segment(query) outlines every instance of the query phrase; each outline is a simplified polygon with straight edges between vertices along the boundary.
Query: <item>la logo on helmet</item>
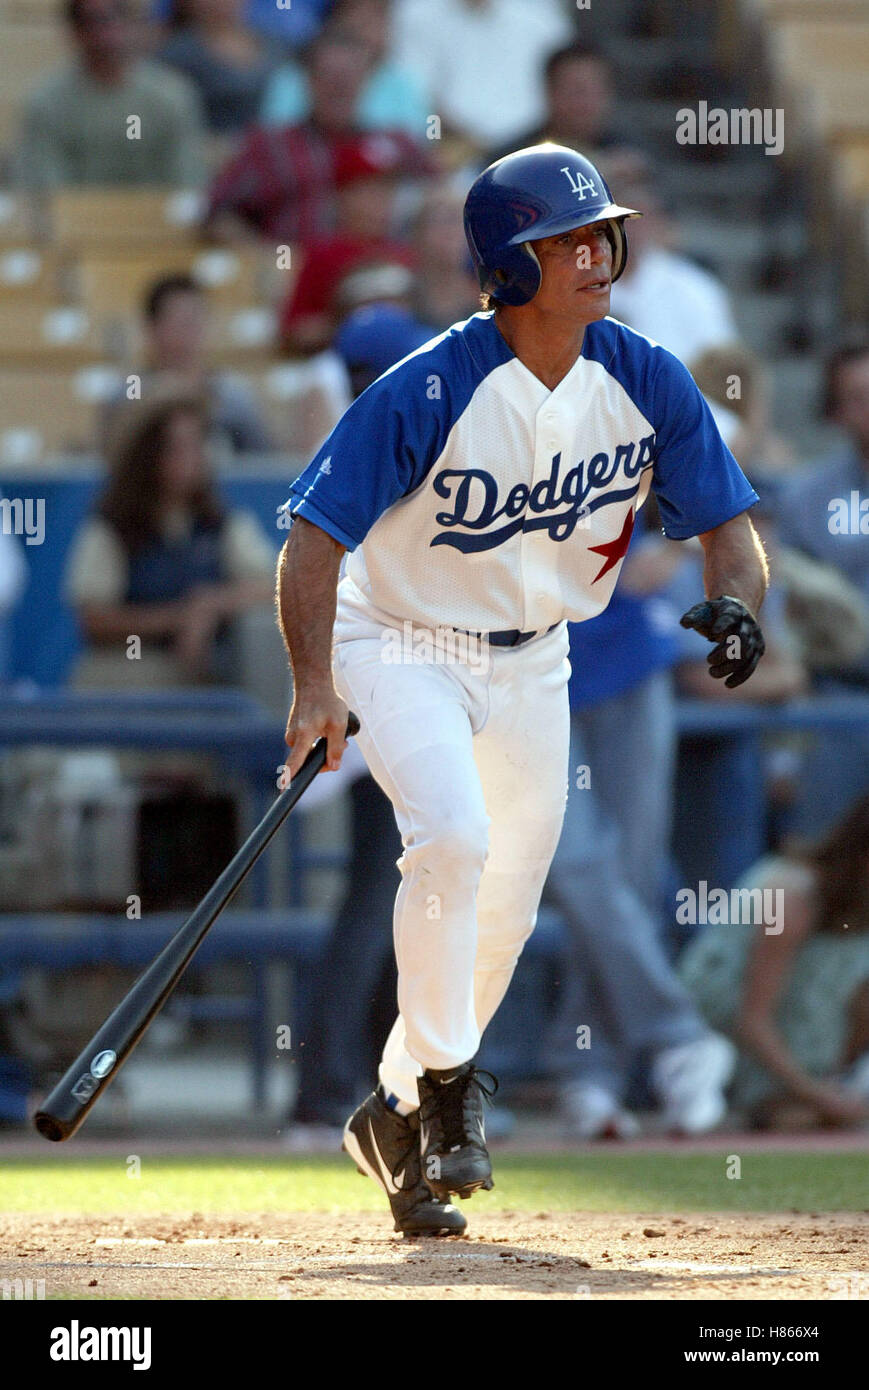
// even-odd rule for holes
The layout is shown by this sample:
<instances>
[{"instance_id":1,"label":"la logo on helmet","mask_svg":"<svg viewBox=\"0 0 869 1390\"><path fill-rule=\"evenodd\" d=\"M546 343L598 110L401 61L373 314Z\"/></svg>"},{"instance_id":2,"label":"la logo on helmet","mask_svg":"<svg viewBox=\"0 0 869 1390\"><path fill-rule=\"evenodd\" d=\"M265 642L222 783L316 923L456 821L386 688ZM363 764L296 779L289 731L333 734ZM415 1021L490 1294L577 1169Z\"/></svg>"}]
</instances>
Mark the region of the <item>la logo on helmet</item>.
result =
<instances>
[{"instance_id":1,"label":"la logo on helmet","mask_svg":"<svg viewBox=\"0 0 869 1390\"><path fill-rule=\"evenodd\" d=\"M598 190L593 180L579 172L576 176L569 166L563 166L560 171L566 175L572 190L580 201L584 201L587 192L598 197Z\"/></svg>"}]
</instances>

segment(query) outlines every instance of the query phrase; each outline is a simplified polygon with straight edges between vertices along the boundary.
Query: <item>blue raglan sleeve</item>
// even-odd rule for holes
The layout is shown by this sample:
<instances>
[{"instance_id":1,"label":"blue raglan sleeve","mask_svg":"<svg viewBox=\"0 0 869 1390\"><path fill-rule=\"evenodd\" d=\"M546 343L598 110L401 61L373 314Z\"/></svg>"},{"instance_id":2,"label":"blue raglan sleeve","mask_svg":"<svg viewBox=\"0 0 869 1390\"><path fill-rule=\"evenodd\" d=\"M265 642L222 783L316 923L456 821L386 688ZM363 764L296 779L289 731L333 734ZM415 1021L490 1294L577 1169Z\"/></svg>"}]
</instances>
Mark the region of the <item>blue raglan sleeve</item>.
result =
<instances>
[{"instance_id":1,"label":"blue raglan sleeve","mask_svg":"<svg viewBox=\"0 0 869 1390\"><path fill-rule=\"evenodd\" d=\"M419 388L414 375L397 371L380 378L352 403L304 472L294 482L283 511L291 517L300 516L321 528L351 551L362 542L374 523L393 503L419 486L436 456L438 433L433 417L420 409L418 398Z\"/></svg>"},{"instance_id":2,"label":"blue raglan sleeve","mask_svg":"<svg viewBox=\"0 0 869 1390\"><path fill-rule=\"evenodd\" d=\"M656 444L652 486L658 501L665 535L675 540L686 539L714 529L752 506L760 499L722 439L705 399L685 366L672 354L658 346L652 351L652 399Z\"/></svg>"}]
</instances>

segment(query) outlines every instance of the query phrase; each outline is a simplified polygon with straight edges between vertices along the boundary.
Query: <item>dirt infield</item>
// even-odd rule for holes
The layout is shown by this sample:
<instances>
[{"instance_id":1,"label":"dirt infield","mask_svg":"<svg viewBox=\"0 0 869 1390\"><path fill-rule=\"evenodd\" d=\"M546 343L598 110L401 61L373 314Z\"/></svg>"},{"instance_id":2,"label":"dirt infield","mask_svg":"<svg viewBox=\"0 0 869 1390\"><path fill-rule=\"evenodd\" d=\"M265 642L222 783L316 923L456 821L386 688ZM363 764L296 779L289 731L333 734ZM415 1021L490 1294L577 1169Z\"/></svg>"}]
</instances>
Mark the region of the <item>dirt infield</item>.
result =
<instances>
[{"instance_id":1,"label":"dirt infield","mask_svg":"<svg viewBox=\"0 0 869 1390\"><path fill-rule=\"evenodd\" d=\"M370 1214L299 1213L226 1219L192 1215L127 1219L0 1217L0 1280L45 1280L45 1297L164 1299L577 1299L836 1299L869 1297L869 1231L865 1217L843 1214L792 1215L742 1214L663 1216L504 1212L474 1215L468 1203L469 1233L461 1239L404 1240L391 1234L383 1218Z\"/></svg>"}]
</instances>

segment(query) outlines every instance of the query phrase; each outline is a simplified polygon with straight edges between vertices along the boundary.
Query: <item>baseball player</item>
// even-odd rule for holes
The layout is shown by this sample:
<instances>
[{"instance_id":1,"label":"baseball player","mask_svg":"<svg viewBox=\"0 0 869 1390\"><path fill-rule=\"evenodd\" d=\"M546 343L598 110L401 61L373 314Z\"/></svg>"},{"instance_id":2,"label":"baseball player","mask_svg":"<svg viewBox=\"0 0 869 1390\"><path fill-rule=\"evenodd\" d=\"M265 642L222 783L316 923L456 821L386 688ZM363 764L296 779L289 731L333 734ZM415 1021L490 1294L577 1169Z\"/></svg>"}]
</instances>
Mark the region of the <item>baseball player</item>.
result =
<instances>
[{"instance_id":1,"label":"baseball player","mask_svg":"<svg viewBox=\"0 0 869 1390\"><path fill-rule=\"evenodd\" d=\"M669 538L699 537L705 550L705 596L681 620L713 641L709 673L732 687L749 678L765 648L756 617L768 582L763 550L746 511L759 499L726 447L687 369L667 351L608 316L611 285L626 265L625 219L641 214L616 204L595 165L571 149L544 143L499 159L476 179L466 200L465 225L486 308L431 340L379 378L354 402L290 492L292 526L279 563L279 612L296 684L287 733L290 777L320 736L328 740L328 768L340 765L348 706L361 720L359 743L372 773L392 801L403 843L394 921L399 1013L379 1066L379 1086L347 1121L346 1152L387 1192L397 1231L459 1234L467 1223L449 1199L493 1186L482 1105L497 1083L473 1065L482 1034L504 996L525 941L533 930L543 883L559 837L568 780L567 620L584 621L603 610L613 591L639 509L652 487Z\"/></svg>"}]
</instances>

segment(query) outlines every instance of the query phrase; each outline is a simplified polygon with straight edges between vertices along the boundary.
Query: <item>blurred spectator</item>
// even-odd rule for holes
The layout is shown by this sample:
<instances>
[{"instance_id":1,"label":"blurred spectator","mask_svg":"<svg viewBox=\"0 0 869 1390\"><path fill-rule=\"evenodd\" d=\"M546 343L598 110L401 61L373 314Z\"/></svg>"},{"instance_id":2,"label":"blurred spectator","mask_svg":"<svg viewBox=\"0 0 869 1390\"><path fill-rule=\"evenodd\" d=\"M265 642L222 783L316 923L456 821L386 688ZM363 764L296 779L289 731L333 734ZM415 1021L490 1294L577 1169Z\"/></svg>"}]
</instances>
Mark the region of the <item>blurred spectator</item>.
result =
<instances>
[{"instance_id":1,"label":"blurred spectator","mask_svg":"<svg viewBox=\"0 0 869 1390\"><path fill-rule=\"evenodd\" d=\"M374 303L357 310L344 320L335 338L334 349L344 363L349 375L355 398L393 365L412 353L436 335L436 331L415 319L408 310L392 304Z\"/></svg>"},{"instance_id":2,"label":"blurred spectator","mask_svg":"<svg viewBox=\"0 0 869 1390\"><path fill-rule=\"evenodd\" d=\"M416 285L412 303L417 317L443 331L453 324L464 320L479 310L479 285L469 254L463 226L463 197L448 187L434 187L424 197L414 222L413 241L417 259Z\"/></svg>"},{"instance_id":3,"label":"blurred spectator","mask_svg":"<svg viewBox=\"0 0 869 1390\"><path fill-rule=\"evenodd\" d=\"M308 44L316 37L327 14L332 0L295 0L280 6L276 0L246 0L244 11L245 23L248 28L268 39L271 47L298 48ZM180 27L184 22L190 0L156 0L153 9L154 17L168 22L171 27Z\"/></svg>"},{"instance_id":4,"label":"blurred spectator","mask_svg":"<svg viewBox=\"0 0 869 1390\"><path fill-rule=\"evenodd\" d=\"M254 395L244 382L234 374L209 369L207 357L208 307L204 290L188 273L178 273L163 277L149 287L143 305L146 363L137 373L144 402L159 388L162 379L171 378L176 386L207 401L210 438L222 452L227 448L238 453L264 453L275 447L262 418ZM125 389L122 385L106 405L103 424L103 440L110 440L113 422L129 409Z\"/></svg>"},{"instance_id":5,"label":"blurred spectator","mask_svg":"<svg viewBox=\"0 0 869 1390\"><path fill-rule=\"evenodd\" d=\"M357 43L325 35L314 46L308 58L308 78L311 95L311 114L299 125L280 127L253 126L248 132L237 155L220 172L212 189L206 231L217 239L230 241L260 236L278 244L309 242L332 234L336 223L334 167L341 145L357 141L356 111L359 96L368 68L368 50ZM406 178L432 173L432 165L424 151L400 131L388 136L399 144L403 155L402 172Z\"/></svg>"},{"instance_id":6,"label":"blurred spectator","mask_svg":"<svg viewBox=\"0 0 869 1390\"><path fill-rule=\"evenodd\" d=\"M824 414L847 435L847 443L828 461L805 469L783 487L778 510L782 542L834 567L850 580L869 604L869 336L856 334L833 353L827 365ZM841 672L869 689L869 651L853 670Z\"/></svg>"},{"instance_id":7,"label":"blurred spectator","mask_svg":"<svg viewBox=\"0 0 869 1390\"><path fill-rule=\"evenodd\" d=\"M418 141L424 137L431 106L417 76L396 63L390 52L393 0L339 0L329 21L329 34L349 38L368 51L368 71L360 93L356 115L358 126L365 129L401 129ZM274 75L263 98L262 117L265 124L295 124L305 119L310 111L310 93L304 68L296 63L288 63Z\"/></svg>"},{"instance_id":8,"label":"blurred spectator","mask_svg":"<svg viewBox=\"0 0 869 1390\"><path fill-rule=\"evenodd\" d=\"M73 62L45 78L27 103L16 161L18 182L26 188L43 189L70 186L156 185L182 188L197 187L203 179L202 118L197 92L186 79L135 54L129 0L66 0L64 12L75 53ZM133 116L141 122L134 139L130 132Z\"/></svg>"},{"instance_id":9,"label":"blurred spectator","mask_svg":"<svg viewBox=\"0 0 869 1390\"><path fill-rule=\"evenodd\" d=\"M759 1126L803 1127L807 1124L853 1126L869 1122L869 796L863 796L821 841L801 852L765 857L737 885L764 904L763 915L753 907L722 924L706 926L684 951L679 964L680 974L712 1027L729 1032L742 1049L731 1092L732 1105ZM744 895L737 901L747 907L751 900Z\"/></svg>"},{"instance_id":10,"label":"blurred spectator","mask_svg":"<svg viewBox=\"0 0 869 1390\"><path fill-rule=\"evenodd\" d=\"M414 273L396 260L362 265L343 274L336 288L334 298L337 320L342 321L348 315L363 307L379 303L389 303L410 312L415 280Z\"/></svg>"},{"instance_id":11,"label":"blurred spectator","mask_svg":"<svg viewBox=\"0 0 869 1390\"><path fill-rule=\"evenodd\" d=\"M858 591L828 565L818 563L781 544L775 521L776 489L755 475L755 485L761 498L751 514L769 559L770 581L760 618L766 644L766 652L751 680L733 690L709 679L707 659L710 644L694 631L678 627L678 618L690 604L703 575L703 555L696 543L684 543L683 561L661 596L668 603L679 652L677 675L680 692L695 699L754 704L781 703L809 693L814 673L855 658L869 644L869 608ZM755 757L732 763L733 742L728 750L715 740L704 751L708 773L728 780L735 805L740 803L739 778L763 779L767 800L768 828L772 843L792 829L803 797L815 802L819 788L807 763L807 738L800 734L769 735L763 742L760 768Z\"/></svg>"},{"instance_id":12,"label":"blurred spectator","mask_svg":"<svg viewBox=\"0 0 869 1390\"><path fill-rule=\"evenodd\" d=\"M601 50L577 41L557 49L547 57L544 67L546 108L542 121L512 137L509 142L493 148L486 156L486 162L490 163L516 150L548 141L577 150L594 162L598 160L602 151L607 151L611 158L616 147L628 145L626 133L618 130L613 123L614 87L611 61Z\"/></svg>"},{"instance_id":13,"label":"blurred spectator","mask_svg":"<svg viewBox=\"0 0 869 1390\"><path fill-rule=\"evenodd\" d=\"M303 264L281 316L280 330L284 348L292 354L322 350L330 341L337 325L335 296L343 276L360 266L413 266L415 258L412 248L392 237L397 177L403 168L405 151L395 138L381 133L362 136L342 146L337 152L334 165L337 212L337 235L308 246Z\"/></svg>"},{"instance_id":14,"label":"blurred spectator","mask_svg":"<svg viewBox=\"0 0 869 1390\"><path fill-rule=\"evenodd\" d=\"M29 1101L33 1087L30 1067L24 1060L17 1057L0 1053L0 1127L7 1125L24 1125L28 1117Z\"/></svg>"},{"instance_id":15,"label":"blurred spectator","mask_svg":"<svg viewBox=\"0 0 869 1390\"><path fill-rule=\"evenodd\" d=\"M129 431L119 436L111 462L108 482L94 515L77 534L68 563L66 593L79 618L89 646L74 678L77 686L152 688L238 680L233 664L232 621L254 605L269 602L273 589L275 550L251 514L226 510L218 498L206 456L206 412L197 398L176 396L131 413Z\"/></svg>"},{"instance_id":16,"label":"blurred spectator","mask_svg":"<svg viewBox=\"0 0 869 1390\"><path fill-rule=\"evenodd\" d=\"M612 192L620 204L640 209L644 215L630 223L629 252L625 272L612 287L611 316L658 342L688 365L709 347L733 343L738 337L726 290L712 274L669 246L675 234L650 178L639 181L621 180ZM602 172L607 176L606 164Z\"/></svg>"},{"instance_id":17,"label":"blurred spectator","mask_svg":"<svg viewBox=\"0 0 869 1390\"><path fill-rule=\"evenodd\" d=\"M859 592L869 611L869 339L863 331L851 335L832 353L826 368L824 414L846 434L848 443L828 460L803 471L783 486L778 511L781 540L799 554L828 565ZM862 724L856 728L818 733L808 757L800 797L793 815L792 830L807 837L822 834L845 807L869 788L869 730ZM817 692L830 696L869 691L869 647L864 640L848 658L828 662L814 684ZM845 627L845 636L859 635L851 623Z\"/></svg>"},{"instance_id":18,"label":"blurred spectator","mask_svg":"<svg viewBox=\"0 0 869 1390\"><path fill-rule=\"evenodd\" d=\"M0 526L0 685L9 678L9 656L10 650L9 617L26 587L28 571L20 542L5 523L6 512L2 512L4 524Z\"/></svg>"},{"instance_id":19,"label":"blurred spectator","mask_svg":"<svg viewBox=\"0 0 869 1390\"><path fill-rule=\"evenodd\" d=\"M760 617L767 650L751 679L735 689L726 689L723 681L710 679L707 659L710 643L693 629L674 627L678 644L677 680L681 692L698 699L755 704L785 701L805 693L809 686L809 674L797 641L787 620L787 597L776 570L774 534L771 525L754 508L752 517L769 556L771 577ZM670 605L674 619L688 610L703 590L704 554L699 544L684 543L683 560L661 595Z\"/></svg>"},{"instance_id":20,"label":"blurred spectator","mask_svg":"<svg viewBox=\"0 0 869 1390\"><path fill-rule=\"evenodd\" d=\"M724 1040L709 1033L669 961L664 943L663 906L671 820L675 735L671 672L676 650L668 624L662 624L655 595L679 561L679 545L650 535L631 546L622 581L605 612L587 623L571 624L571 734L570 777L564 827L544 892L566 921L571 936L552 1039L562 1086L561 1106L570 1136L584 1139L630 1137L638 1131L637 1120L623 1106L638 1061L648 1067L667 1130L693 1134L712 1128L725 1114L722 1087L729 1074L733 1052ZM581 1045L580 1025L591 1029L586 1046Z\"/></svg>"},{"instance_id":21,"label":"blurred spectator","mask_svg":"<svg viewBox=\"0 0 869 1390\"><path fill-rule=\"evenodd\" d=\"M222 133L236 131L255 120L270 75L276 63L263 41L243 23L245 0L186 0L183 19L157 53L160 60L183 74L197 86L203 103L206 123L211 132Z\"/></svg>"},{"instance_id":22,"label":"blurred spectator","mask_svg":"<svg viewBox=\"0 0 869 1390\"><path fill-rule=\"evenodd\" d=\"M734 434L727 442L742 468L749 476L760 475L766 478L793 469L794 453L788 442L771 427L767 376L757 356L745 345L735 341L706 349L688 363L694 379L713 409L717 406L732 412L736 418Z\"/></svg>"},{"instance_id":23,"label":"blurred spectator","mask_svg":"<svg viewBox=\"0 0 869 1390\"><path fill-rule=\"evenodd\" d=\"M569 42L572 27L558 0L449 0L397 0L395 15L395 56L401 66L416 74L432 103L432 112L440 116L445 133L467 136L480 150L508 140L544 119L543 72L544 59L554 48Z\"/></svg>"}]
</instances>

